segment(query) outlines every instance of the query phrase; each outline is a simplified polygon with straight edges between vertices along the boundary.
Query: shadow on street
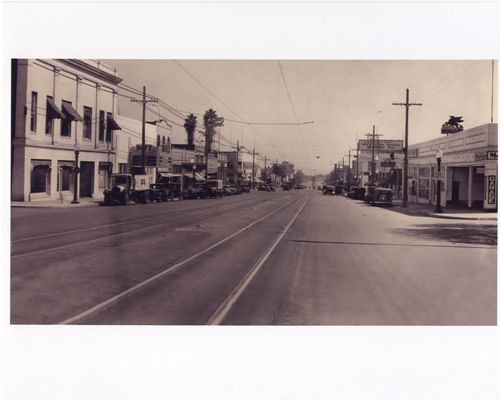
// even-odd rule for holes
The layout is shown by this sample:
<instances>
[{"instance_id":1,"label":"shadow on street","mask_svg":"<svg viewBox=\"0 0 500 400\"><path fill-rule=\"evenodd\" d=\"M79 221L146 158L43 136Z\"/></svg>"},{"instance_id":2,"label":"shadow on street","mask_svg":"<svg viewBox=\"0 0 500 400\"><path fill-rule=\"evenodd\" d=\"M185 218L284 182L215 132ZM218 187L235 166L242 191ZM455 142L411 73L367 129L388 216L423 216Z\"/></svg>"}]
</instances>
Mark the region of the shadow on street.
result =
<instances>
[{"instance_id":1,"label":"shadow on street","mask_svg":"<svg viewBox=\"0 0 500 400\"><path fill-rule=\"evenodd\" d=\"M456 224L418 224L410 228L393 230L396 233L419 238L444 240L455 243L493 245L497 245L497 229L496 225Z\"/></svg>"}]
</instances>

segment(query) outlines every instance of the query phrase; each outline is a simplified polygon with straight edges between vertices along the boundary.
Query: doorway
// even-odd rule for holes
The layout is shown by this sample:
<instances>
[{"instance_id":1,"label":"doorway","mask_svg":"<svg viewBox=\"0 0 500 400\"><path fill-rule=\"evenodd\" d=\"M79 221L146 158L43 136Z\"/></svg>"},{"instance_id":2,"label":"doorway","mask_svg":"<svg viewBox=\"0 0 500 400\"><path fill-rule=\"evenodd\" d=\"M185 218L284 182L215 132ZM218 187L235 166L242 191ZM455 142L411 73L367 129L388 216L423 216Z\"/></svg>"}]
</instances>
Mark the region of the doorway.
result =
<instances>
[{"instance_id":1,"label":"doorway","mask_svg":"<svg viewBox=\"0 0 500 400\"><path fill-rule=\"evenodd\" d=\"M94 179L94 162L83 162L83 160L80 164L80 197L92 197L93 193Z\"/></svg>"},{"instance_id":2,"label":"doorway","mask_svg":"<svg viewBox=\"0 0 500 400\"><path fill-rule=\"evenodd\" d=\"M459 192L460 182L458 181L452 181L452 185L451 202L452 204L457 205L459 204Z\"/></svg>"}]
</instances>

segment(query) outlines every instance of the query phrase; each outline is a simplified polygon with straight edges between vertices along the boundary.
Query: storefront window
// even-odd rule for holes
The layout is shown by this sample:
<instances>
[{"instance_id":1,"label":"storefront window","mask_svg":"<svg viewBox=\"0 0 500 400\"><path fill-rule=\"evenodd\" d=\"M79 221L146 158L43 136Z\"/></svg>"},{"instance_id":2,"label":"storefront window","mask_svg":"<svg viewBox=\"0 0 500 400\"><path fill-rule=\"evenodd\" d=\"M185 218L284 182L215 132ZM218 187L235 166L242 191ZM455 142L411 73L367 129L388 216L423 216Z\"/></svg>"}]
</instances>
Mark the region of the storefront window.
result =
<instances>
[{"instance_id":1,"label":"storefront window","mask_svg":"<svg viewBox=\"0 0 500 400\"><path fill-rule=\"evenodd\" d=\"M410 183L410 195L415 196L417 195L417 191L416 180L411 180Z\"/></svg>"},{"instance_id":2,"label":"storefront window","mask_svg":"<svg viewBox=\"0 0 500 400\"><path fill-rule=\"evenodd\" d=\"M100 162L99 165L98 187L101 188L109 188L110 184L110 179L112 164L107 162Z\"/></svg>"},{"instance_id":3,"label":"storefront window","mask_svg":"<svg viewBox=\"0 0 500 400\"><path fill-rule=\"evenodd\" d=\"M58 162L58 172L57 191L73 191L73 168L74 162Z\"/></svg>"},{"instance_id":4,"label":"storefront window","mask_svg":"<svg viewBox=\"0 0 500 400\"><path fill-rule=\"evenodd\" d=\"M31 193L50 193L50 160L32 160L31 175Z\"/></svg>"},{"instance_id":5,"label":"storefront window","mask_svg":"<svg viewBox=\"0 0 500 400\"><path fill-rule=\"evenodd\" d=\"M418 189L419 197L422 198L429 198L430 182L430 180L429 179L425 179L419 178L418 183Z\"/></svg>"}]
</instances>

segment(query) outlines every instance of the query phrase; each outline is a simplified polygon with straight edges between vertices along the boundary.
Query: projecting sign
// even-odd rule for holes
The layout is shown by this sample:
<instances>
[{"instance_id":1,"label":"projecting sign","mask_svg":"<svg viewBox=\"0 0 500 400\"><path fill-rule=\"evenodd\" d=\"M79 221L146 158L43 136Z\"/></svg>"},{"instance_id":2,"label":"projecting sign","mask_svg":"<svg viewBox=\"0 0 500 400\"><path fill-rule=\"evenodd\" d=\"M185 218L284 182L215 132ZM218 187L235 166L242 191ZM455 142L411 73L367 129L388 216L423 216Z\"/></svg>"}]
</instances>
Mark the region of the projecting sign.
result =
<instances>
[{"instance_id":1,"label":"projecting sign","mask_svg":"<svg viewBox=\"0 0 500 400\"><path fill-rule=\"evenodd\" d=\"M386 160L381 162L381 167L388 167L392 168L395 167L396 163L395 161L391 160Z\"/></svg>"},{"instance_id":2,"label":"projecting sign","mask_svg":"<svg viewBox=\"0 0 500 400\"><path fill-rule=\"evenodd\" d=\"M494 175L489 175L487 178L487 200L488 204L495 204L496 202L496 176Z\"/></svg>"},{"instance_id":3,"label":"projecting sign","mask_svg":"<svg viewBox=\"0 0 500 400\"><path fill-rule=\"evenodd\" d=\"M403 147L403 140L374 140L376 141L368 140L358 140L358 147L359 151L372 151L374 142L375 152L397 152L402 151Z\"/></svg>"}]
</instances>

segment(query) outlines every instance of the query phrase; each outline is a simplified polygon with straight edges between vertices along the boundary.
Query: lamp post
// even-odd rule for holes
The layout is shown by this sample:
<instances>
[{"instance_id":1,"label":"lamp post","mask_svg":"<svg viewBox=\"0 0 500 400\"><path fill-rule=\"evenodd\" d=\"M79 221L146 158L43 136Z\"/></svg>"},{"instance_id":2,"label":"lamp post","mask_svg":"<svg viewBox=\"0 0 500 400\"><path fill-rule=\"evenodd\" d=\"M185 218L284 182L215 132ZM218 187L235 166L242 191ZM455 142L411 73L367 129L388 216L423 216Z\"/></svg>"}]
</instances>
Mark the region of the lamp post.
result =
<instances>
[{"instance_id":1,"label":"lamp post","mask_svg":"<svg viewBox=\"0 0 500 400\"><path fill-rule=\"evenodd\" d=\"M437 197L435 213L441 213L443 212L441 206L441 179L440 181L441 170L442 150L438 149L436 153L437 167Z\"/></svg>"},{"instance_id":2,"label":"lamp post","mask_svg":"<svg viewBox=\"0 0 500 400\"><path fill-rule=\"evenodd\" d=\"M197 168L195 163L194 165L193 163L192 169L193 175L193 185L195 181L195 172Z\"/></svg>"},{"instance_id":3,"label":"lamp post","mask_svg":"<svg viewBox=\"0 0 500 400\"><path fill-rule=\"evenodd\" d=\"M78 175L80 171L79 166L79 151L75 149L75 166L73 170L74 183L73 200L70 204L79 204L78 195L77 197L78 181Z\"/></svg>"}]
</instances>

